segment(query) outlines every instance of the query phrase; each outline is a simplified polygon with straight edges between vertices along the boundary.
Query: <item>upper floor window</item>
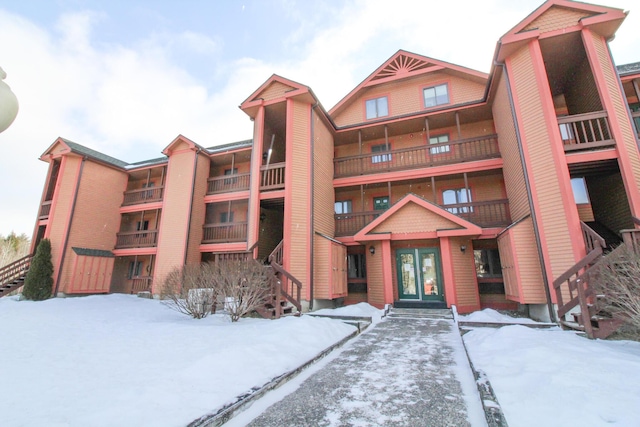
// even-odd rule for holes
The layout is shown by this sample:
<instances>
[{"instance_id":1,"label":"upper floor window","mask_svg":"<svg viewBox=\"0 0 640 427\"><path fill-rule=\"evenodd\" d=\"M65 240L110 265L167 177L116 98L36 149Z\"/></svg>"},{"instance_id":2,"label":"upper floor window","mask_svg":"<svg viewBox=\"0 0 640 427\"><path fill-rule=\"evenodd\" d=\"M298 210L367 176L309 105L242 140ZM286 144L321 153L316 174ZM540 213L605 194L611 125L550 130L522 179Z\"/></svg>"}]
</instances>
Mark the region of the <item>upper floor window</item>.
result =
<instances>
[{"instance_id":1,"label":"upper floor window","mask_svg":"<svg viewBox=\"0 0 640 427\"><path fill-rule=\"evenodd\" d=\"M424 103L425 108L432 107L449 103L449 99L448 88L447 84L443 84L423 89Z\"/></svg>"},{"instance_id":2,"label":"upper floor window","mask_svg":"<svg viewBox=\"0 0 640 427\"><path fill-rule=\"evenodd\" d=\"M434 136L429 138L429 144L437 144L444 143L449 141L449 136L445 134L445 135ZM445 153L450 151L450 145L444 145L430 148L430 154L436 154Z\"/></svg>"},{"instance_id":3,"label":"upper floor window","mask_svg":"<svg viewBox=\"0 0 640 427\"><path fill-rule=\"evenodd\" d=\"M336 201L334 205L334 208L335 214L340 214L351 213L352 211L352 204L351 200L347 200L343 201Z\"/></svg>"},{"instance_id":4,"label":"upper floor window","mask_svg":"<svg viewBox=\"0 0 640 427\"><path fill-rule=\"evenodd\" d=\"M234 220L234 212L232 211L228 212L221 212L220 215L220 223L232 223Z\"/></svg>"},{"instance_id":5,"label":"upper floor window","mask_svg":"<svg viewBox=\"0 0 640 427\"><path fill-rule=\"evenodd\" d=\"M502 277L502 271L498 249L479 249L474 251L474 258L476 269L477 277Z\"/></svg>"},{"instance_id":6,"label":"upper floor window","mask_svg":"<svg viewBox=\"0 0 640 427\"><path fill-rule=\"evenodd\" d=\"M571 178L571 184L573 192L574 198L576 204L588 204L589 200L588 193L585 180L582 176L578 178Z\"/></svg>"},{"instance_id":7,"label":"upper floor window","mask_svg":"<svg viewBox=\"0 0 640 427\"><path fill-rule=\"evenodd\" d=\"M471 193L470 189L461 188L459 189L452 189L443 191L443 205L456 205L468 203L471 203ZM467 206L457 206L455 207L445 208L450 212L455 214L462 213L467 213L472 211L472 208Z\"/></svg>"},{"instance_id":8,"label":"upper floor window","mask_svg":"<svg viewBox=\"0 0 640 427\"><path fill-rule=\"evenodd\" d=\"M366 118L367 120L376 118L381 117L388 116L388 101L386 96L372 99L366 101Z\"/></svg>"},{"instance_id":9,"label":"upper floor window","mask_svg":"<svg viewBox=\"0 0 640 427\"><path fill-rule=\"evenodd\" d=\"M373 200L374 210L387 210L389 207L389 197L387 196L383 196L379 197L374 197Z\"/></svg>"},{"instance_id":10,"label":"upper floor window","mask_svg":"<svg viewBox=\"0 0 640 427\"><path fill-rule=\"evenodd\" d=\"M387 162L391 161L391 154L382 154L378 155L374 155L371 159L372 163L376 163ZM374 153L386 152L390 151L388 144L381 144L377 145L371 146L371 152Z\"/></svg>"}]
</instances>

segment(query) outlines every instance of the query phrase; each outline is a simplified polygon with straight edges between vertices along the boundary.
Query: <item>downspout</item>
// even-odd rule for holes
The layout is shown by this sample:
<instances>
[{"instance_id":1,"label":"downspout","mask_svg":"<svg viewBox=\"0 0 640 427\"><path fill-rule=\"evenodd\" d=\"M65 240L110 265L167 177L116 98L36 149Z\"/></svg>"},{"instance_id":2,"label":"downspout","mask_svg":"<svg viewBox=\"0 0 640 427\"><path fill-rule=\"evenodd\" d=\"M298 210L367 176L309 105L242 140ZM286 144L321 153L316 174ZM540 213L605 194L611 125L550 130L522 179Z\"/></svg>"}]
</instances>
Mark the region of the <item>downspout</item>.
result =
<instances>
[{"instance_id":1,"label":"downspout","mask_svg":"<svg viewBox=\"0 0 640 427\"><path fill-rule=\"evenodd\" d=\"M310 204L310 225L309 229L310 243L310 257L311 261L310 266L309 295L309 311L312 311L313 307L314 273L314 238L315 234L314 223L314 190L315 186L314 149L315 144L314 143L315 138L314 131L314 110L319 104L319 102L312 106L310 113L310 164L311 186L311 190L309 196L311 201Z\"/></svg>"},{"instance_id":2,"label":"downspout","mask_svg":"<svg viewBox=\"0 0 640 427\"><path fill-rule=\"evenodd\" d=\"M61 258L57 275L55 287L53 294L55 296L58 294L59 286L63 267L69 238L71 230L78 196L81 179L85 162L88 157L84 156L81 163L77 181L76 185L76 189L71 209L69 223L65 237L64 244L63 243Z\"/></svg>"},{"instance_id":3,"label":"downspout","mask_svg":"<svg viewBox=\"0 0 640 427\"><path fill-rule=\"evenodd\" d=\"M185 250L183 266L187 263L189 241L191 226L192 219L191 219L193 207L193 202L195 190L195 185L197 170L197 166L198 156L202 149L198 148L195 153L194 160L194 169L192 181L192 188L189 205L189 209L188 224L187 233L185 241Z\"/></svg>"},{"instance_id":4,"label":"downspout","mask_svg":"<svg viewBox=\"0 0 640 427\"><path fill-rule=\"evenodd\" d=\"M509 99L516 136L518 142L518 146L528 198L530 210L538 252L538 256L542 271L543 281L548 310L551 321L558 322L551 300L550 288L547 274L547 270L543 255L539 228L536 213L534 208L530 182L523 151L521 135L517 119L507 68L503 63L495 63L496 66L501 66L506 77L507 91Z\"/></svg>"}]
</instances>

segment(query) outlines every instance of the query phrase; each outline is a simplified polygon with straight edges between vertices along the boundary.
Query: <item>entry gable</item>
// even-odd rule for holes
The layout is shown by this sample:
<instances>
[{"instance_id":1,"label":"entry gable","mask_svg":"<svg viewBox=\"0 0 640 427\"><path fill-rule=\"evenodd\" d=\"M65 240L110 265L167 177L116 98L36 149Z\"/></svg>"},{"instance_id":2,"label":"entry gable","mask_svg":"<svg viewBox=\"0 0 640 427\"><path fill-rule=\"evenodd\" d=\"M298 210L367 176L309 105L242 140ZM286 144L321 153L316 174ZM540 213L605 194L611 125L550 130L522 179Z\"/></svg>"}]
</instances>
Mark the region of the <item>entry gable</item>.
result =
<instances>
[{"instance_id":1,"label":"entry gable","mask_svg":"<svg viewBox=\"0 0 640 427\"><path fill-rule=\"evenodd\" d=\"M254 117L258 106L270 101L277 101L296 96L306 95L307 101L311 103L316 101L315 96L312 95L309 87L274 74L265 82L244 101L239 107L251 117Z\"/></svg>"},{"instance_id":2,"label":"entry gable","mask_svg":"<svg viewBox=\"0 0 640 427\"><path fill-rule=\"evenodd\" d=\"M173 152L184 150L196 150L200 149L201 151L206 152L206 149L182 135L179 135L161 152L169 157Z\"/></svg>"},{"instance_id":3,"label":"entry gable","mask_svg":"<svg viewBox=\"0 0 640 427\"><path fill-rule=\"evenodd\" d=\"M481 234L481 228L451 213L439 206L425 200L414 194L408 194L355 235L355 241L370 240L381 234L418 234L433 233L433 237L476 235Z\"/></svg>"}]
</instances>

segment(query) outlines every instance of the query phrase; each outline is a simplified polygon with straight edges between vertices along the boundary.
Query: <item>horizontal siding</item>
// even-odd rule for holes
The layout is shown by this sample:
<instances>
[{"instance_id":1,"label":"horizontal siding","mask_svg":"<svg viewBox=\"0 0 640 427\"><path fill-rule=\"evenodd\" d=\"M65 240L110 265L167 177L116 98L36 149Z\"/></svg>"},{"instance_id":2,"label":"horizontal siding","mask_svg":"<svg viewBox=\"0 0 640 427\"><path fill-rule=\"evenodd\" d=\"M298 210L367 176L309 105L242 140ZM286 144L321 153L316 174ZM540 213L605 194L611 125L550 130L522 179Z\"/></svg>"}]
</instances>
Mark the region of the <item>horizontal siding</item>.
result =
<instances>
[{"instance_id":1,"label":"horizontal siding","mask_svg":"<svg viewBox=\"0 0 640 427\"><path fill-rule=\"evenodd\" d=\"M473 250L466 250L464 253L458 249L461 245L465 245L469 248L471 248L470 242L464 238L451 238L451 252L454 274L454 284L456 292L458 306L480 308L480 304L476 274Z\"/></svg>"},{"instance_id":2,"label":"horizontal siding","mask_svg":"<svg viewBox=\"0 0 640 427\"><path fill-rule=\"evenodd\" d=\"M207 178L209 174L210 162L208 158L204 155L198 155L195 184L193 190L193 197L191 209L187 255L187 264L197 264L201 262L201 256L199 248L203 238L203 226L205 222L206 208L204 201L204 197L207 191ZM233 219L239 221L238 216Z\"/></svg>"},{"instance_id":3,"label":"horizontal siding","mask_svg":"<svg viewBox=\"0 0 640 427\"><path fill-rule=\"evenodd\" d=\"M334 218L333 214L334 210L334 196L333 185L326 185L332 182L334 173L333 166L333 139L329 130L325 124L314 111L313 115L314 125L314 184L313 188L314 206L314 230L329 236L334 236L335 226Z\"/></svg>"},{"instance_id":4,"label":"horizontal siding","mask_svg":"<svg viewBox=\"0 0 640 427\"><path fill-rule=\"evenodd\" d=\"M396 212L382 224L375 228L371 233L405 233L409 234L423 232L435 231L441 229L462 228L456 224L414 203L408 203Z\"/></svg>"},{"instance_id":5,"label":"horizontal siding","mask_svg":"<svg viewBox=\"0 0 640 427\"><path fill-rule=\"evenodd\" d=\"M580 24L579 23L580 19L591 15L591 13L557 6L553 6L523 29L522 32L536 29L543 33L557 30Z\"/></svg>"},{"instance_id":6,"label":"horizontal siding","mask_svg":"<svg viewBox=\"0 0 640 427\"><path fill-rule=\"evenodd\" d=\"M382 265L382 256L381 258L382 250L380 242L376 242L371 244L375 249L375 255L372 255L366 250L366 263L367 273L368 293L369 303L373 304L382 305L385 303L384 298L384 289Z\"/></svg>"},{"instance_id":7,"label":"horizontal siding","mask_svg":"<svg viewBox=\"0 0 640 427\"><path fill-rule=\"evenodd\" d=\"M278 98L284 97L285 94L293 89L293 87L284 84L279 82L273 82L257 95L255 99L261 98L265 101L267 101Z\"/></svg>"},{"instance_id":8,"label":"horizontal siding","mask_svg":"<svg viewBox=\"0 0 640 427\"><path fill-rule=\"evenodd\" d=\"M515 267L519 270L521 281L521 302L531 304L546 303L543 278L537 249L532 220L528 218L511 229L514 244L518 263Z\"/></svg>"},{"instance_id":9,"label":"horizontal siding","mask_svg":"<svg viewBox=\"0 0 640 427\"><path fill-rule=\"evenodd\" d=\"M313 260L314 264L314 299L329 299L330 289L329 282L331 246L329 240L320 236L316 235L314 237L314 256Z\"/></svg>"}]
</instances>

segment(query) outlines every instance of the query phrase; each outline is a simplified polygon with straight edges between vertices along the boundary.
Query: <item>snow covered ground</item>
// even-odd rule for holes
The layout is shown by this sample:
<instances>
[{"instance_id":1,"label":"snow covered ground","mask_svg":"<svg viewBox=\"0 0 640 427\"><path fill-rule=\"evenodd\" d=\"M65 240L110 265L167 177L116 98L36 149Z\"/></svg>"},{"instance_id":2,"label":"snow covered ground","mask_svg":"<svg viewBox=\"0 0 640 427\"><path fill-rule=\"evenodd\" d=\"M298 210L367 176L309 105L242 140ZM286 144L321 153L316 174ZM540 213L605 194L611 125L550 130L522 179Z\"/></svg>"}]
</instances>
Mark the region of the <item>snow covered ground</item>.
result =
<instances>
[{"instance_id":1,"label":"snow covered ground","mask_svg":"<svg viewBox=\"0 0 640 427\"><path fill-rule=\"evenodd\" d=\"M518 325L498 328L476 328L463 336L474 366L486 373L499 401L509 425L514 427L583 425L592 427L603 426L640 427L640 342L589 340L572 332L558 329L533 329ZM478 321L482 318L490 319L485 321L503 323L514 320L493 311L480 312L467 316L464 320Z\"/></svg>"},{"instance_id":2,"label":"snow covered ground","mask_svg":"<svg viewBox=\"0 0 640 427\"><path fill-rule=\"evenodd\" d=\"M299 366L332 344L354 332L355 328L339 321L308 316L283 318L279 320L245 319L233 324L220 315L194 320L171 310L157 301L122 295L110 295L48 300L43 302L18 301L13 297L0 298L0 426L182 426L276 376Z\"/></svg>"},{"instance_id":3,"label":"snow covered ground","mask_svg":"<svg viewBox=\"0 0 640 427\"><path fill-rule=\"evenodd\" d=\"M201 320L194 320L174 312L156 301L121 295L49 300L38 303L17 300L10 296L0 300L0 426L180 426L232 400L244 392L302 364L327 347L353 332L355 328L336 320L307 316L270 321L258 319L244 319L234 324L218 315ZM463 336L475 366L486 373L493 386L508 422L512 427L570 425L607 426L639 426L640 415L640 343L625 341L592 341L558 329L538 330L516 325L499 328L476 328ZM359 306L332 311L336 315L376 315L371 307ZM466 317L476 322L480 316L499 322L499 314L487 312Z\"/></svg>"}]
</instances>

